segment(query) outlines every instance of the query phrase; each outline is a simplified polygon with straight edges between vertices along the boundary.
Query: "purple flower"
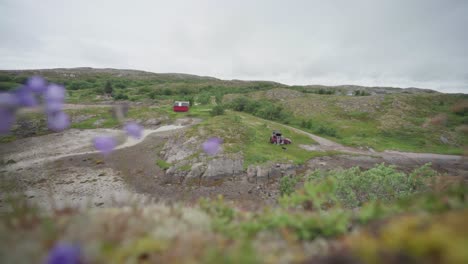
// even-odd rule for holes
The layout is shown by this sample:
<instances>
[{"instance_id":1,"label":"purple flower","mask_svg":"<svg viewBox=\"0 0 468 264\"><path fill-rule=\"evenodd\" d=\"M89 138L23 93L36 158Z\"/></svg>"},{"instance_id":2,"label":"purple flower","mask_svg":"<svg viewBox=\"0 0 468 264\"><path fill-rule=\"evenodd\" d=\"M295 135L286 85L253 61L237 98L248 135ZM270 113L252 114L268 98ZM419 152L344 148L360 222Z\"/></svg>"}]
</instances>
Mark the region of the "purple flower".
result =
<instances>
[{"instance_id":1,"label":"purple flower","mask_svg":"<svg viewBox=\"0 0 468 264\"><path fill-rule=\"evenodd\" d=\"M45 263L48 264L77 264L82 263L81 260L81 256L80 249L78 246L68 243L58 243L50 250Z\"/></svg>"},{"instance_id":2,"label":"purple flower","mask_svg":"<svg viewBox=\"0 0 468 264\"><path fill-rule=\"evenodd\" d=\"M220 150L222 142L222 139L215 137L209 139L202 144L203 150L209 155L213 156L217 154Z\"/></svg>"},{"instance_id":3,"label":"purple flower","mask_svg":"<svg viewBox=\"0 0 468 264\"><path fill-rule=\"evenodd\" d=\"M14 111L11 109L0 107L0 135L3 134L5 134L9 132L15 120Z\"/></svg>"},{"instance_id":4,"label":"purple flower","mask_svg":"<svg viewBox=\"0 0 468 264\"><path fill-rule=\"evenodd\" d=\"M33 92L36 93L43 93L47 88L47 84L44 78L43 78L39 76L33 76L28 79L26 84L29 89Z\"/></svg>"},{"instance_id":5,"label":"purple flower","mask_svg":"<svg viewBox=\"0 0 468 264\"><path fill-rule=\"evenodd\" d=\"M0 108L7 108L11 109L16 108L18 104L18 100L15 94L8 92L2 92L4 93L0 93Z\"/></svg>"},{"instance_id":6,"label":"purple flower","mask_svg":"<svg viewBox=\"0 0 468 264\"><path fill-rule=\"evenodd\" d=\"M47 102L47 103L52 101L56 102L57 101L63 102L65 98L65 89L63 86L55 84L51 84L47 86L47 90L45 92L45 98Z\"/></svg>"},{"instance_id":7,"label":"purple flower","mask_svg":"<svg viewBox=\"0 0 468 264\"><path fill-rule=\"evenodd\" d=\"M63 102L61 101L48 101L45 106L45 109L47 113L53 113L62 111L63 107Z\"/></svg>"},{"instance_id":8,"label":"purple flower","mask_svg":"<svg viewBox=\"0 0 468 264\"><path fill-rule=\"evenodd\" d=\"M50 129L57 132L62 131L69 127L70 123L70 119L68 115L61 111L56 112L48 113L48 125L49 129Z\"/></svg>"},{"instance_id":9,"label":"purple flower","mask_svg":"<svg viewBox=\"0 0 468 264\"><path fill-rule=\"evenodd\" d=\"M141 138L142 134L143 128L142 126L134 122L127 122L124 128L127 134L137 139Z\"/></svg>"},{"instance_id":10,"label":"purple flower","mask_svg":"<svg viewBox=\"0 0 468 264\"><path fill-rule=\"evenodd\" d=\"M16 90L15 93L16 99L17 97L17 102L19 106L28 107L33 107L38 105L37 99L36 98L34 94L29 88L25 86L22 86Z\"/></svg>"},{"instance_id":11,"label":"purple flower","mask_svg":"<svg viewBox=\"0 0 468 264\"><path fill-rule=\"evenodd\" d=\"M107 155L111 153L116 146L117 144L116 140L112 137L108 136L98 136L93 139L94 147L104 155Z\"/></svg>"}]
</instances>

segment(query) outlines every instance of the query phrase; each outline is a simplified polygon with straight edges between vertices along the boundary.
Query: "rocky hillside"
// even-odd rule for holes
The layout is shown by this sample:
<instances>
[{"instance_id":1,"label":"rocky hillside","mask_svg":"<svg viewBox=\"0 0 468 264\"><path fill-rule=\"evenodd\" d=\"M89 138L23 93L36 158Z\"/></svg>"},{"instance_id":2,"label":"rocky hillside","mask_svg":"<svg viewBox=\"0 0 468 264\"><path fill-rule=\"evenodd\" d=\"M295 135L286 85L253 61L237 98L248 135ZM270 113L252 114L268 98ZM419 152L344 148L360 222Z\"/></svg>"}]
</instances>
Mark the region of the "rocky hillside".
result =
<instances>
[{"instance_id":1,"label":"rocky hillside","mask_svg":"<svg viewBox=\"0 0 468 264\"><path fill-rule=\"evenodd\" d=\"M74 83L73 87L85 88L95 88L100 86L95 83L102 85L108 80L119 80L127 84L126 87L136 87L150 85L177 83L184 83L188 88L202 84L208 86L231 87L249 87L253 90L275 87L282 87L297 90L308 93L313 93L332 92L338 94L352 94L358 91L362 91L371 94L412 93L436 93L436 91L427 89L413 88L375 87L368 87L351 85L331 86L316 85L296 86L290 86L276 82L266 81L221 80L213 77L201 76L179 73L155 73L143 71L124 69L120 69L80 67L80 68L37 69L25 70L0 70L0 90L10 89L24 82L27 77L34 75L40 75L52 81L69 85L75 82L88 82L80 85Z\"/></svg>"}]
</instances>

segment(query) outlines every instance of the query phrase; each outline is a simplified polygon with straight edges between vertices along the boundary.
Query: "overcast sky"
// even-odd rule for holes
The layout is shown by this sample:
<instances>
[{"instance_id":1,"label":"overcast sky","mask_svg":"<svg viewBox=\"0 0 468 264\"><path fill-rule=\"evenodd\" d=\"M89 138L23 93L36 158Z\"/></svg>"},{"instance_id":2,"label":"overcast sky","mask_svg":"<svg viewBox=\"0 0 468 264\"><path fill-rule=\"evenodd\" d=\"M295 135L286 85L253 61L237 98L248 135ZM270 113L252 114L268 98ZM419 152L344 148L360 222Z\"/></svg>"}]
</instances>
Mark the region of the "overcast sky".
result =
<instances>
[{"instance_id":1,"label":"overcast sky","mask_svg":"<svg viewBox=\"0 0 468 264\"><path fill-rule=\"evenodd\" d=\"M319 84L332 85L347 84L430 88L447 92L468 92L468 0L325 0L321 1L247 0L225 1L219 0L167 1L145 0L120 1L116 0L0 0L0 69L22 69L68 67L102 67L135 69L156 72L176 72L210 76L227 79L271 80L289 84Z\"/></svg>"}]
</instances>

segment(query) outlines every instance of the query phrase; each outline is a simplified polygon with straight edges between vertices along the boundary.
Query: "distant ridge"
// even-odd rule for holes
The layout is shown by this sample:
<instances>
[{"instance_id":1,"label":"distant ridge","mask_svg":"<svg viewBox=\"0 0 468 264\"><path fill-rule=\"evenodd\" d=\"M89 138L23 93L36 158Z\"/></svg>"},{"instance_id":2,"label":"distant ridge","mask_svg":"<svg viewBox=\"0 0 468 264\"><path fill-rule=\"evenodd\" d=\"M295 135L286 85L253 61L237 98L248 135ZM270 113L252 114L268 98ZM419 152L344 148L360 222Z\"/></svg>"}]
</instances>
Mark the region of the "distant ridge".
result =
<instances>
[{"instance_id":1,"label":"distant ridge","mask_svg":"<svg viewBox=\"0 0 468 264\"><path fill-rule=\"evenodd\" d=\"M411 87L406 88L394 87L374 87L354 85L339 85L335 86L317 85L288 85L272 81L259 80L255 81L251 80L236 80L238 79L226 80L208 76L202 76L184 73L155 73L147 71L128 69L100 68L84 67L77 67L75 68L62 68L40 69L8 70L0 70L0 73L4 73L24 76L39 75L51 78L68 78L72 79L100 74L109 75L113 77L135 79L153 79L159 82L195 81L200 82L217 82L228 83L234 85L237 83L266 83L271 84L277 87L302 87L306 90L316 90L320 89L327 90L335 89L345 93L352 93L359 90L369 92L373 94L402 93L439 93L438 91L427 89Z\"/></svg>"}]
</instances>

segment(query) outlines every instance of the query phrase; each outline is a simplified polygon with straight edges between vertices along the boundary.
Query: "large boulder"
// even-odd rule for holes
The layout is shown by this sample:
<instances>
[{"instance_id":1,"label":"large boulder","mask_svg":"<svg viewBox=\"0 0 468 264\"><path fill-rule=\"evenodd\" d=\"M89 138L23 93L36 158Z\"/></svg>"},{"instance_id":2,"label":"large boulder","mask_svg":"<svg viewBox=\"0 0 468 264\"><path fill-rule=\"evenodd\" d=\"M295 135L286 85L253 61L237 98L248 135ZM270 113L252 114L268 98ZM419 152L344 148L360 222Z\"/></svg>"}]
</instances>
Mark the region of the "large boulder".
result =
<instances>
[{"instance_id":1,"label":"large boulder","mask_svg":"<svg viewBox=\"0 0 468 264\"><path fill-rule=\"evenodd\" d=\"M187 175L185 180L185 184L200 184L201 182L201 177L205 171L206 170L206 166L204 163L200 162L201 163L197 163L193 164L190 171Z\"/></svg>"},{"instance_id":2,"label":"large boulder","mask_svg":"<svg viewBox=\"0 0 468 264\"><path fill-rule=\"evenodd\" d=\"M247 169L247 178L248 182L255 183L267 183L276 181L280 178L284 176L295 176L297 172L297 166L290 164L269 164L265 165L250 165Z\"/></svg>"},{"instance_id":3,"label":"large boulder","mask_svg":"<svg viewBox=\"0 0 468 264\"><path fill-rule=\"evenodd\" d=\"M258 166L257 167L257 171L256 182L268 182L269 169L268 167Z\"/></svg>"},{"instance_id":4,"label":"large boulder","mask_svg":"<svg viewBox=\"0 0 468 264\"><path fill-rule=\"evenodd\" d=\"M164 153L164 158L167 162L172 163L176 163L180 161L184 160L195 153L196 148L195 146L199 143L195 137L190 138L186 140L182 137L177 138L173 138L169 139L164 148L162 153Z\"/></svg>"},{"instance_id":5,"label":"large boulder","mask_svg":"<svg viewBox=\"0 0 468 264\"><path fill-rule=\"evenodd\" d=\"M257 177L257 167L253 165L250 165L247 169L247 181L251 183L256 183Z\"/></svg>"},{"instance_id":6,"label":"large boulder","mask_svg":"<svg viewBox=\"0 0 468 264\"><path fill-rule=\"evenodd\" d=\"M219 181L223 181L226 179L228 179L240 174L243 172L243 161L242 157L219 157L221 158L216 158L209 161L208 162L206 171L202 174L202 183L210 184Z\"/></svg>"}]
</instances>

